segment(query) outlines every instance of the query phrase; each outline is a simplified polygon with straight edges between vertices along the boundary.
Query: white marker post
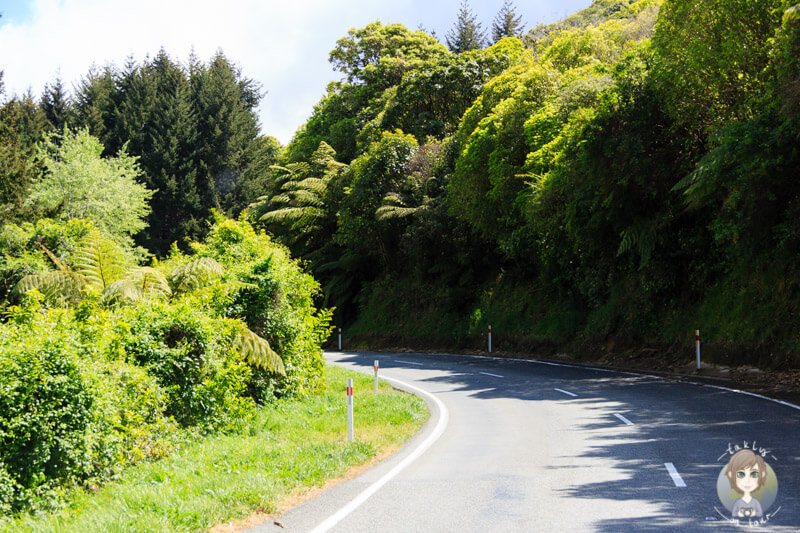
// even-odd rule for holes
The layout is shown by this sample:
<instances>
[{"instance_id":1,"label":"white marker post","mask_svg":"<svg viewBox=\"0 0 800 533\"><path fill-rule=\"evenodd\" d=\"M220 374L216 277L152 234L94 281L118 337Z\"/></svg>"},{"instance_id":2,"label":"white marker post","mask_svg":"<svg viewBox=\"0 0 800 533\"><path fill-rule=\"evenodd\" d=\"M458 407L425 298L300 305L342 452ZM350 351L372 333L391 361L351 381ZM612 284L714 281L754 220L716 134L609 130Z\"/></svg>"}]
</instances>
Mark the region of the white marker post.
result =
<instances>
[{"instance_id":1,"label":"white marker post","mask_svg":"<svg viewBox=\"0 0 800 533\"><path fill-rule=\"evenodd\" d=\"M697 370L701 370L701 364L700 343L700 329L696 330L696 362Z\"/></svg>"},{"instance_id":2,"label":"white marker post","mask_svg":"<svg viewBox=\"0 0 800 533\"><path fill-rule=\"evenodd\" d=\"M342 351L342 329L340 328L338 328L338 347L339 351Z\"/></svg>"},{"instance_id":3,"label":"white marker post","mask_svg":"<svg viewBox=\"0 0 800 533\"><path fill-rule=\"evenodd\" d=\"M350 377L347 380L347 422L348 442L354 442L354 431L353 424L354 426L353 405L353 381Z\"/></svg>"},{"instance_id":4,"label":"white marker post","mask_svg":"<svg viewBox=\"0 0 800 533\"><path fill-rule=\"evenodd\" d=\"M489 325L488 328L488 353L492 353L492 334L491 325Z\"/></svg>"},{"instance_id":5,"label":"white marker post","mask_svg":"<svg viewBox=\"0 0 800 533\"><path fill-rule=\"evenodd\" d=\"M374 360L374 386L373 388L375 393L379 392L378 391L378 380L379 364L379 360Z\"/></svg>"}]
</instances>

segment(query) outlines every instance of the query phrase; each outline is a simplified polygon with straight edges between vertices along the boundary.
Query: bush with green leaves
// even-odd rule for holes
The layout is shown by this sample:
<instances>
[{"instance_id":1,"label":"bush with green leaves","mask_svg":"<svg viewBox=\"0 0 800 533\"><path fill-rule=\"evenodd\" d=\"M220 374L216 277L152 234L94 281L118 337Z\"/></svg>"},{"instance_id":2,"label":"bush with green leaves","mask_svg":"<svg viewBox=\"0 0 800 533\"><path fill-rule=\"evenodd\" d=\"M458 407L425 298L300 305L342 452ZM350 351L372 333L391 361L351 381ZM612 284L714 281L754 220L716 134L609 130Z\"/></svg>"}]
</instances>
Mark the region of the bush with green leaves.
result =
<instances>
[{"instance_id":1,"label":"bush with green leaves","mask_svg":"<svg viewBox=\"0 0 800 533\"><path fill-rule=\"evenodd\" d=\"M80 243L86 235L95 229L94 225L87 220L75 219L65 222L58 222L51 219L40 219L33 222L25 222L18 224L8 223L0 227L0 303L7 303L9 298L13 299L12 292L20 280L27 275L45 273L53 269L53 262L43 251L44 247L56 254L60 261L68 262L78 249Z\"/></svg>"},{"instance_id":2,"label":"bush with green leaves","mask_svg":"<svg viewBox=\"0 0 800 533\"><path fill-rule=\"evenodd\" d=\"M240 329L238 321L210 316L186 300L173 305L156 301L144 302L129 314L130 330L123 343L123 349L131 361L142 367L160 383L167 395L166 412L183 426L192 426L206 432L229 427L247 420L253 414L254 402L245 396L252 369L235 346L235 340Z\"/></svg>"},{"instance_id":3,"label":"bush with green leaves","mask_svg":"<svg viewBox=\"0 0 800 533\"><path fill-rule=\"evenodd\" d=\"M305 394L318 387L323 364L320 344L329 332L330 311L316 311L317 283L278 245L246 223L219 218L205 242L191 244L195 254L187 255L175 250L169 259L149 267L137 267L126 250L86 221L50 222L5 228L4 266L15 285L10 295L18 305L6 305L0 325L0 511L47 507L56 503L69 486L102 482L115 476L127 465L167 455L185 435L238 428L252 416L256 405L280 397Z\"/></svg>"},{"instance_id":4,"label":"bush with green leaves","mask_svg":"<svg viewBox=\"0 0 800 533\"><path fill-rule=\"evenodd\" d=\"M41 294L33 289L20 304L6 310L8 321L0 326L0 510L47 507L57 502L66 487L91 480L101 481L113 476L125 466L146 458L159 458L171 449L175 425L164 413L164 393L154 379L142 370L118 358L120 324L108 313L89 304L75 309L43 309Z\"/></svg>"},{"instance_id":5,"label":"bush with green leaves","mask_svg":"<svg viewBox=\"0 0 800 533\"><path fill-rule=\"evenodd\" d=\"M283 371L269 364L253 364L248 383L248 394L260 404L273 398L306 394L317 389L323 366L321 344L330 332L330 310L316 310L315 299L319 293L319 284L291 258L285 248L275 243L263 232L258 233L243 219L237 221L219 217L203 243L192 243L193 255L186 255L173 248L172 256L158 267L173 272L182 272L192 265L216 263L220 268L207 274L205 281L199 280L201 267L188 268L190 275L183 275L183 284L195 285L195 289L184 296L194 307L206 309L218 316L239 319L246 324L250 332L244 334L264 341L261 352L274 353L282 362ZM245 357L254 357L252 350L246 350Z\"/></svg>"}]
</instances>

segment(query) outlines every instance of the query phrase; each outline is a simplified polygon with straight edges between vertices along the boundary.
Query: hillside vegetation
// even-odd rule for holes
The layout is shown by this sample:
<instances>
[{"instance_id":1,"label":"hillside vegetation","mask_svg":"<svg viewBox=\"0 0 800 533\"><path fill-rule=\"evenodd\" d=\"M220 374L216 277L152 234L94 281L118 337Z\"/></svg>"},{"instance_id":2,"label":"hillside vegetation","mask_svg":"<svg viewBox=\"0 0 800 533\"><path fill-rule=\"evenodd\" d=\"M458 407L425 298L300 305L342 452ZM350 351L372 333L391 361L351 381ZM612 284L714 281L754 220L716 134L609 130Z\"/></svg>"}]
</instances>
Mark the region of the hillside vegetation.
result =
<instances>
[{"instance_id":1,"label":"hillside vegetation","mask_svg":"<svg viewBox=\"0 0 800 533\"><path fill-rule=\"evenodd\" d=\"M250 216L307 261L325 287L326 303L337 307L337 322L366 339L440 346L475 345L490 324L505 346L559 345L576 340L584 348L607 339L637 343L690 344L696 328L702 329L708 356L720 362L796 366L800 347L799 193L800 159L800 6L788 0L743 1L597 0L589 8L557 24L537 27L521 39L508 37L487 48L453 53L427 34L377 22L348 33L329 55L344 78L334 83L285 151L285 159L265 195L249 209Z\"/></svg>"}]
</instances>

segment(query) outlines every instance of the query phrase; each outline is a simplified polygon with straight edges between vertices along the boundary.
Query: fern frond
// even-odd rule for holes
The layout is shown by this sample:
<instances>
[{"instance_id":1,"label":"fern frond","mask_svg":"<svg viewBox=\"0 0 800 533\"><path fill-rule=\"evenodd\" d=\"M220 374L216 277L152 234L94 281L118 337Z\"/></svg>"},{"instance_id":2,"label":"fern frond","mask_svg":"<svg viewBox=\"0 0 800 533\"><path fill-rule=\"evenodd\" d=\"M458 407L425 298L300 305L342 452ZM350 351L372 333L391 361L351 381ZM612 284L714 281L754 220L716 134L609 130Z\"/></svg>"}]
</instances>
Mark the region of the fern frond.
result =
<instances>
[{"instance_id":1,"label":"fern frond","mask_svg":"<svg viewBox=\"0 0 800 533\"><path fill-rule=\"evenodd\" d=\"M111 283L103 292L100 300L102 304L108 306L118 304L123 305L133 303L138 301L144 299L144 295L138 284L133 280L129 278L125 278Z\"/></svg>"},{"instance_id":2,"label":"fern frond","mask_svg":"<svg viewBox=\"0 0 800 533\"><path fill-rule=\"evenodd\" d=\"M376 219L380 221L403 218L410 216L416 213L420 209L417 207L404 207L396 205L384 205L376 210Z\"/></svg>"},{"instance_id":3,"label":"fern frond","mask_svg":"<svg viewBox=\"0 0 800 533\"><path fill-rule=\"evenodd\" d=\"M129 271L127 276L110 284L102 293L101 303L105 305L126 304L145 299L167 299L171 294L171 289L165 276L160 272L150 267L138 267Z\"/></svg>"},{"instance_id":4,"label":"fern frond","mask_svg":"<svg viewBox=\"0 0 800 533\"><path fill-rule=\"evenodd\" d=\"M327 191L327 183L324 179L310 177L298 182L288 182L282 187L286 190L304 190L312 192L322 197Z\"/></svg>"},{"instance_id":5,"label":"fern frond","mask_svg":"<svg viewBox=\"0 0 800 533\"><path fill-rule=\"evenodd\" d=\"M288 194L282 193L272 197L270 200L270 205L289 205L292 201L292 197Z\"/></svg>"},{"instance_id":6,"label":"fern frond","mask_svg":"<svg viewBox=\"0 0 800 533\"><path fill-rule=\"evenodd\" d=\"M212 281L222 276L225 268L212 258L208 257L200 257L178 267L170 273L168 280L173 293L182 293L197 289L208 284Z\"/></svg>"},{"instance_id":7,"label":"fern frond","mask_svg":"<svg viewBox=\"0 0 800 533\"><path fill-rule=\"evenodd\" d=\"M129 276L137 283L143 294L159 298L170 297L171 291L168 281L163 273L151 267L140 267L130 271Z\"/></svg>"},{"instance_id":8,"label":"fern frond","mask_svg":"<svg viewBox=\"0 0 800 533\"><path fill-rule=\"evenodd\" d=\"M393 205L404 206L405 202L403 197L400 193L394 192L389 192L383 197L382 202L383 205Z\"/></svg>"},{"instance_id":9,"label":"fern frond","mask_svg":"<svg viewBox=\"0 0 800 533\"><path fill-rule=\"evenodd\" d=\"M75 270L84 276L88 285L101 292L112 283L124 277L126 271L124 258L120 249L115 243L96 232L92 232L84 238L78 251L75 256Z\"/></svg>"},{"instance_id":10,"label":"fern frond","mask_svg":"<svg viewBox=\"0 0 800 533\"><path fill-rule=\"evenodd\" d=\"M280 171L286 174L290 177L294 175L303 174L307 174L311 171L311 167L308 163L304 162L296 162L294 163L290 163L286 166L274 165L271 164L269 168L275 171Z\"/></svg>"},{"instance_id":11,"label":"fern frond","mask_svg":"<svg viewBox=\"0 0 800 533\"><path fill-rule=\"evenodd\" d=\"M234 341L234 346L249 364L283 375L287 374L282 360L278 354L272 349L267 341L249 329L243 328L237 335Z\"/></svg>"},{"instance_id":12,"label":"fern frond","mask_svg":"<svg viewBox=\"0 0 800 533\"><path fill-rule=\"evenodd\" d=\"M640 262L640 269L644 267L648 262L656 245L657 235L657 228L651 221L639 220L624 230L620 234L621 239L617 254L619 256L635 248L636 248L639 254Z\"/></svg>"},{"instance_id":13,"label":"fern frond","mask_svg":"<svg viewBox=\"0 0 800 533\"><path fill-rule=\"evenodd\" d=\"M304 220L311 220L324 217L324 211L315 207L287 207L277 210L268 212L261 216L259 220L269 223L277 223L281 224L294 223Z\"/></svg>"},{"instance_id":14,"label":"fern frond","mask_svg":"<svg viewBox=\"0 0 800 533\"><path fill-rule=\"evenodd\" d=\"M82 297L81 291L86 283L84 278L79 273L69 270L58 270L40 274L34 274L23 277L16 285L12 293L12 297L19 298L30 290L35 288L44 296L45 300L56 305L69 305L77 303Z\"/></svg>"},{"instance_id":15,"label":"fern frond","mask_svg":"<svg viewBox=\"0 0 800 533\"><path fill-rule=\"evenodd\" d=\"M314 192L300 189L293 192L293 204L297 206L309 206L320 207L324 205L324 201Z\"/></svg>"}]
</instances>

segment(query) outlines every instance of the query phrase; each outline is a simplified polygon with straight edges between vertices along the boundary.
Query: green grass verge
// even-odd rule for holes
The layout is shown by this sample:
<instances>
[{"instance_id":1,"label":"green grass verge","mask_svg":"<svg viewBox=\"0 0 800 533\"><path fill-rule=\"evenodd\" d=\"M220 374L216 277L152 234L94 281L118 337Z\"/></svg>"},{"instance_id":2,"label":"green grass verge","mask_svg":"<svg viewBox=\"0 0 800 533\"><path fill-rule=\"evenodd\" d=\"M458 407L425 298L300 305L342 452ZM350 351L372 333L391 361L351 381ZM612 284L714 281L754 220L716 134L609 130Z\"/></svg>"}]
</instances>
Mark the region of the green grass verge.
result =
<instances>
[{"instance_id":1,"label":"green grass verge","mask_svg":"<svg viewBox=\"0 0 800 533\"><path fill-rule=\"evenodd\" d=\"M325 388L320 394L301 400L283 402L260 410L248 428L240 434L213 436L191 444L165 459L131 468L117 481L93 493L81 490L73 494L67 507L55 513L35 516L28 515L0 522L0 531L72 531L150 532L203 531L219 523L248 516L255 511L274 512L284 499L304 488L322 485L326 480L341 476L350 468L365 462L375 455L399 445L421 428L428 416L427 407L419 398L395 390L382 381L377 395L372 393L372 377L328 366L325 372ZM347 377L353 377L355 392L355 443L347 443L345 391Z\"/></svg>"}]
</instances>

